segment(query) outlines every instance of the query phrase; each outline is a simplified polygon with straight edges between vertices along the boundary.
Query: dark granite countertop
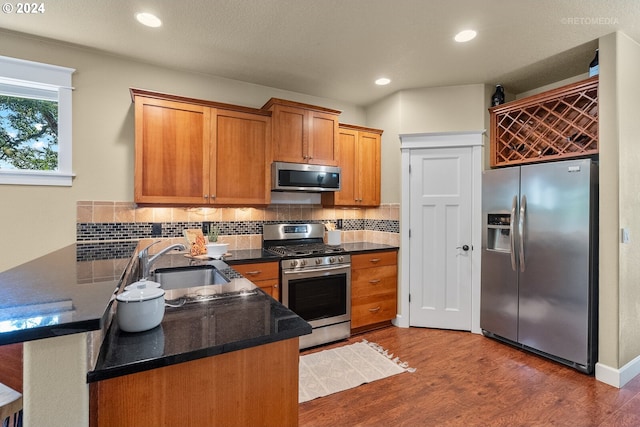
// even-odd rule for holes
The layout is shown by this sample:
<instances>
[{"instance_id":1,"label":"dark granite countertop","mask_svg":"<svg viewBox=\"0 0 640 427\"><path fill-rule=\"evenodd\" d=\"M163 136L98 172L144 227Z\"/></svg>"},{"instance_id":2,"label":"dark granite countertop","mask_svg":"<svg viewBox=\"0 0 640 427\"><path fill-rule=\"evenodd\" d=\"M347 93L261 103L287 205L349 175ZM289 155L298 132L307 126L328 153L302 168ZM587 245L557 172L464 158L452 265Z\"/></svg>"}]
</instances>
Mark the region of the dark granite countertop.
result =
<instances>
[{"instance_id":1,"label":"dark granite countertop","mask_svg":"<svg viewBox=\"0 0 640 427\"><path fill-rule=\"evenodd\" d=\"M229 251L229 256L225 256L224 260L230 265L248 263L260 262L279 261L280 257L274 254L269 252L262 249L249 249L245 250L237 250Z\"/></svg>"},{"instance_id":2,"label":"dark granite countertop","mask_svg":"<svg viewBox=\"0 0 640 427\"><path fill-rule=\"evenodd\" d=\"M167 307L161 324L152 330L139 333L128 333L120 330L115 317L106 333L94 369L87 374L88 383L161 367L257 346L292 338L311 333L311 326L296 314L268 295L221 260L197 260L180 253L167 253L154 264L154 269L200 265L212 265L230 280L229 286L237 288L249 288L257 290L256 295L187 304L178 308ZM124 286L135 278L131 277L123 281ZM256 252L253 256L262 256Z\"/></svg>"},{"instance_id":3,"label":"dark granite countertop","mask_svg":"<svg viewBox=\"0 0 640 427\"><path fill-rule=\"evenodd\" d=\"M267 251L260 249L252 249L250 250L242 250L230 251L228 256L224 257L224 261L230 265L259 262L279 261L282 257L273 254ZM354 254L394 250L398 250L398 247L384 244L365 242L354 242L350 243L342 243L341 245L347 253Z\"/></svg>"},{"instance_id":4,"label":"dark granite countertop","mask_svg":"<svg viewBox=\"0 0 640 427\"><path fill-rule=\"evenodd\" d=\"M398 247L384 244L365 242L355 242L351 243L343 243L342 246L345 250L347 252L351 254L356 254L372 252L376 252L394 250L398 250Z\"/></svg>"},{"instance_id":5,"label":"dark granite countertop","mask_svg":"<svg viewBox=\"0 0 640 427\"><path fill-rule=\"evenodd\" d=\"M121 276L86 278L86 264L78 261L75 244L0 273L0 345L100 330L106 331L102 347L95 367L88 375L89 381L93 381L223 353L291 338L310 333L312 329L305 321L260 290L258 294L245 299L194 304L176 309L168 308L162 324L153 330L136 334L121 332L114 321L107 331L114 310L112 303L117 289L133 280L131 261ZM232 251L225 261L208 261L220 265L275 261L281 259L260 249ZM351 254L399 249L393 246L363 242L342 244L346 251ZM154 267L182 266L191 265L195 262L180 254L164 255ZM235 280L246 280L226 265L225 274ZM196 264L207 263L199 260Z\"/></svg>"},{"instance_id":6,"label":"dark granite countertop","mask_svg":"<svg viewBox=\"0 0 640 427\"><path fill-rule=\"evenodd\" d=\"M88 282L83 279L76 257L77 253L75 244L0 273L0 345L15 343L97 330L103 327L109 305L119 282L117 278L99 278Z\"/></svg>"},{"instance_id":7,"label":"dark granite countertop","mask_svg":"<svg viewBox=\"0 0 640 427\"><path fill-rule=\"evenodd\" d=\"M191 304L178 308L167 308L161 325L152 330L140 333L127 333L118 329L117 320L113 322L105 337L95 368L87 376L89 383L110 378L243 349L291 338L311 333L311 325L258 288L258 295L242 298ZM282 258L260 249L230 251L230 255L222 261L195 261L180 254L168 254L158 261L154 268L187 266L195 264L211 264L233 280L246 280L231 268L235 264L276 261ZM360 253L399 249L388 245L361 242L344 244L344 249L351 253Z\"/></svg>"},{"instance_id":8,"label":"dark granite countertop","mask_svg":"<svg viewBox=\"0 0 640 427\"><path fill-rule=\"evenodd\" d=\"M167 308L161 325L149 331L138 333L129 333L119 330L116 320L112 323L101 349L95 369L87 374L88 382L92 382L212 356L292 338L311 333L311 326L301 318L265 293L257 287L257 294L245 297L191 304L178 308Z\"/></svg>"}]
</instances>

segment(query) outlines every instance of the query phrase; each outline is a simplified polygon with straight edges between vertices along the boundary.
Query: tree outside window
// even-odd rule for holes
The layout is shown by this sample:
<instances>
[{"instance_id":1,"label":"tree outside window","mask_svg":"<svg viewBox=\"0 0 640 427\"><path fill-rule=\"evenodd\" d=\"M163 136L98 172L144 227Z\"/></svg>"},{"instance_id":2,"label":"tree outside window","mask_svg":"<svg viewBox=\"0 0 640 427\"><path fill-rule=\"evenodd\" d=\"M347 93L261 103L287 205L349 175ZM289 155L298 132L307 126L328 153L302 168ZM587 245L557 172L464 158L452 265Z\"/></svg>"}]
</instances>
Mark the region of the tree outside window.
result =
<instances>
[{"instance_id":1,"label":"tree outside window","mask_svg":"<svg viewBox=\"0 0 640 427\"><path fill-rule=\"evenodd\" d=\"M55 101L0 95L0 169L11 170L31 170L52 171L58 169L58 105Z\"/></svg>"}]
</instances>

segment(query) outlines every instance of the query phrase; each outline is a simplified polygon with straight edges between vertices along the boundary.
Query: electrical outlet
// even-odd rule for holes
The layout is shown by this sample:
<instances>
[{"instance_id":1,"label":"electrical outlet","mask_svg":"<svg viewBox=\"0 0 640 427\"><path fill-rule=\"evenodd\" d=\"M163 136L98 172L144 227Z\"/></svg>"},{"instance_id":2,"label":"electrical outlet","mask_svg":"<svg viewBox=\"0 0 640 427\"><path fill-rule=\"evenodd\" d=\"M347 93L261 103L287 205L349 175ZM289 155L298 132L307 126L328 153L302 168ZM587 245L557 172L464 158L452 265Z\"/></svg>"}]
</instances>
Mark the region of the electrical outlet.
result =
<instances>
[{"instance_id":1,"label":"electrical outlet","mask_svg":"<svg viewBox=\"0 0 640 427\"><path fill-rule=\"evenodd\" d=\"M337 229L341 230L343 227L343 220L341 219L337 219Z\"/></svg>"},{"instance_id":2,"label":"electrical outlet","mask_svg":"<svg viewBox=\"0 0 640 427\"><path fill-rule=\"evenodd\" d=\"M622 228L621 233L621 242L627 244L625 243L630 243L630 233L628 228Z\"/></svg>"},{"instance_id":3,"label":"electrical outlet","mask_svg":"<svg viewBox=\"0 0 640 427\"><path fill-rule=\"evenodd\" d=\"M211 221L203 221L202 224L202 231L204 235L207 235L211 229L213 222Z\"/></svg>"},{"instance_id":4,"label":"electrical outlet","mask_svg":"<svg viewBox=\"0 0 640 427\"><path fill-rule=\"evenodd\" d=\"M151 233L152 237L158 237L162 235L162 223L152 223L152 229Z\"/></svg>"}]
</instances>

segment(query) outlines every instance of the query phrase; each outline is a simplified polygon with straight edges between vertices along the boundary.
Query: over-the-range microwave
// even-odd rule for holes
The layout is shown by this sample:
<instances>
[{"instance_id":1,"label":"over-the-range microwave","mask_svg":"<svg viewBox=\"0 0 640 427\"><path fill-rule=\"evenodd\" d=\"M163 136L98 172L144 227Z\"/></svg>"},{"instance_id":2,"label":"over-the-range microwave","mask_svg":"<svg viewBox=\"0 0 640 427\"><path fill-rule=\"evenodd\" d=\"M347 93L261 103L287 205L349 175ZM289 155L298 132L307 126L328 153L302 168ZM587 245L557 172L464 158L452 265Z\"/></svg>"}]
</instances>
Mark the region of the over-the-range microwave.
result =
<instances>
[{"instance_id":1,"label":"over-the-range microwave","mask_svg":"<svg viewBox=\"0 0 640 427\"><path fill-rule=\"evenodd\" d=\"M340 167L306 164L279 162L272 162L272 191L297 191L314 192L337 191L341 190Z\"/></svg>"}]
</instances>

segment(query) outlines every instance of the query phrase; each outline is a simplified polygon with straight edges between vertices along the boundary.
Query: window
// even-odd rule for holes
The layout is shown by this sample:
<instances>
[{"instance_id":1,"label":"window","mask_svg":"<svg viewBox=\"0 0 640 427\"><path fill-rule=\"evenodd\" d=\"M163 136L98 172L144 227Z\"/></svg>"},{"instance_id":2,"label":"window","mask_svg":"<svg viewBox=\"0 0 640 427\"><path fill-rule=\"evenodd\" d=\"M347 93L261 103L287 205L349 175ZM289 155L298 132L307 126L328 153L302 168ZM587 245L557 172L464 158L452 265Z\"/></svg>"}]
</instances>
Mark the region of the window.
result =
<instances>
[{"instance_id":1,"label":"window","mask_svg":"<svg viewBox=\"0 0 640 427\"><path fill-rule=\"evenodd\" d=\"M71 76L74 69L38 63L0 56L0 184L47 185L70 186L73 178L72 165L71 84Z\"/></svg>"}]
</instances>

